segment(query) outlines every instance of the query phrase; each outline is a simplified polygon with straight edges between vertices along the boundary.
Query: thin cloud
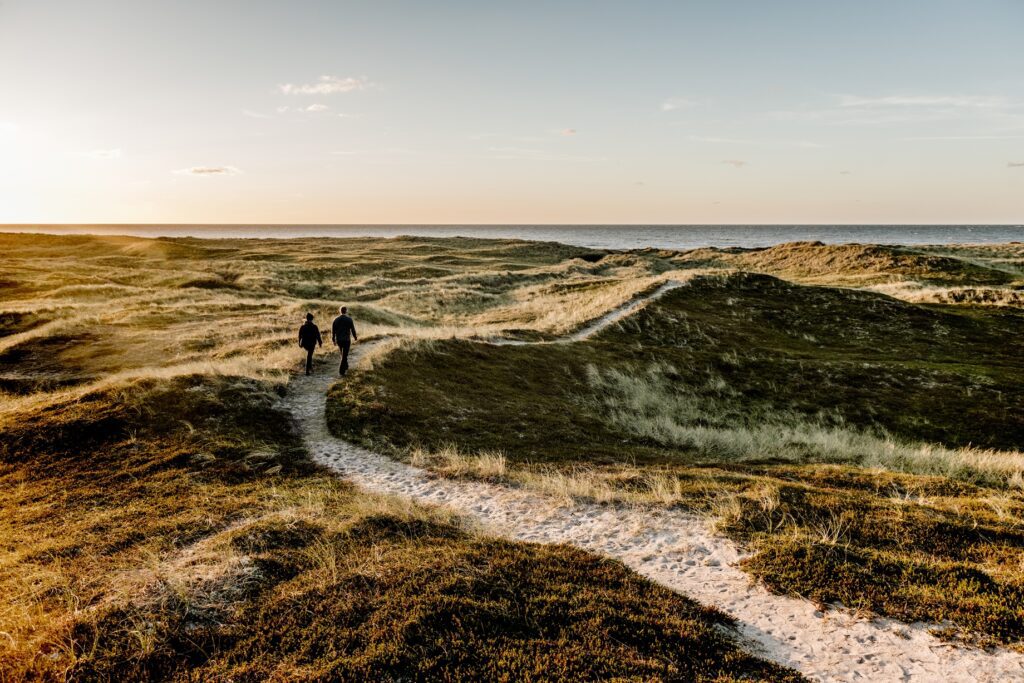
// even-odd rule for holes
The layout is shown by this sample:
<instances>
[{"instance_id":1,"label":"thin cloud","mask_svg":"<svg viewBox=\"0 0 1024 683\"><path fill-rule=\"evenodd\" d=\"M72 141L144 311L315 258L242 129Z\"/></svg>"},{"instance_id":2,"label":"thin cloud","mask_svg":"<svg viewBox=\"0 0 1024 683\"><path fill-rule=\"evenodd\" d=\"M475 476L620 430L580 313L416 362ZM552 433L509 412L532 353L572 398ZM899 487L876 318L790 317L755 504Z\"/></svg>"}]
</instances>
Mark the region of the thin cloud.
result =
<instances>
[{"instance_id":1,"label":"thin cloud","mask_svg":"<svg viewBox=\"0 0 1024 683\"><path fill-rule=\"evenodd\" d=\"M330 111L330 106L320 103L316 103L306 106L299 106L295 107L284 105L276 107L275 111L278 115L282 115L290 113L299 114L316 114ZM337 114L342 118L356 118L356 115L342 113Z\"/></svg>"},{"instance_id":2,"label":"thin cloud","mask_svg":"<svg viewBox=\"0 0 1024 683\"><path fill-rule=\"evenodd\" d=\"M965 108L999 108L1008 106L1010 102L1005 97L997 96L962 95L901 95L877 97L867 97L851 95L839 95L839 107L942 107Z\"/></svg>"},{"instance_id":3,"label":"thin cloud","mask_svg":"<svg viewBox=\"0 0 1024 683\"><path fill-rule=\"evenodd\" d=\"M18 132L19 128L14 122L0 120L0 136L9 136L13 137Z\"/></svg>"},{"instance_id":4,"label":"thin cloud","mask_svg":"<svg viewBox=\"0 0 1024 683\"><path fill-rule=\"evenodd\" d=\"M328 95L363 90L372 84L364 77L351 77L341 78L333 76L323 75L315 83L299 84L289 83L278 85L280 92L290 95Z\"/></svg>"},{"instance_id":5,"label":"thin cloud","mask_svg":"<svg viewBox=\"0 0 1024 683\"><path fill-rule=\"evenodd\" d=\"M1024 102L1001 96L956 94L952 95L916 94L904 94L881 96L864 96L848 94L833 95L833 104L827 107L768 112L769 117L780 120L829 125L860 125L864 126L947 121L972 121L989 126L997 125L1003 128L1015 128L1024 126Z\"/></svg>"},{"instance_id":6,"label":"thin cloud","mask_svg":"<svg viewBox=\"0 0 1024 683\"><path fill-rule=\"evenodd\" d=\"M232 166L197 166L173 171L172 172L177 175L188 175L201 177L224 176L240 175L241 170Z\"/></svg>"},{"instance_id":7,"label":"thin cloud","mask_svg":"<svg viewBox=\"0 0 1024 683\"><path fill-rule=\"evenodd\" d=\"M266 119L271 118L269 114L258 112L251 110L245 109L242 110L242 114L247 117L259 119Z\"/></svg>"},{"instance_id":8,"label":"thin cloud","mask_svg":"<svg viewBox=\"0 0 1024 683\"><path fill-rule=\"evenodd\" d=\"M839 172L839 175L852 175L852 172L848 170L844 170Z\"/></svg>"},{"instance_id":9,"label":"thin cloud","mask_svg":"<svg viewBox=\"0 0 1024 683\"><path fill-rule=\"evenodd\" d=\"M1008 162L1007 166L1010 168L1015 168L1024 167L1024 162Z\"/></svg>"},{"instance_id":10,"label":"thin cloud","mask_svg":"<svg viewBox=\"0 0 1024 683\"><path fill-rule=\"evenodd\" d=\"M835 108L773 111L767 114L769 118L781 121L841 126L865 126L946 120L956 117L946 112L900 108L896 109L870 108L849 108L836 106Z\"/></svg>"},{"instance_id":11,"label":"thin cloud","mask_svg":"<svg viewBox=\"0 0 1024 683\"><path fill-rule=\"evenodd\" d=\"M965 135L961 136L927 136L909 137L901 138L902 141L975 141L998 140L1015 140L1024 139L1024 135Z\"/></svg>"},{"instance_id":12,"label":"thin cloud","mask_svg":"<svg viewBox=\"0 0 1024 683\"><path fill-rule=\"evenodd\" d=\"M660 107L661 111L666 112L688 109L698 106L699 102L693 100L682 98L669 98L662 103Z\"/></svg>"},{"instance_id":13,"label":"thin cloud","mask_svg":"<svg viewBox=\"0 0 1024 683\"><path fill-rule=\"evenodd\" d=\"M727 160L724 160L720 163L730 165L736 168L741 168L749 165L747 161L735 159L731 159Z\"/></svg>"},{"instance_id":14,"label":"thin cloud","mask_svg":"<svg viewBox=\"0 0 1024 683\"><path fill-rule=\"evenodd\" d=\"M572 128L566 128L560 131L561 135L566 136L573 136L577 134L577 130Z\"/></svg>"},{"instance_id":15,"label":"thin cloud","mask_svg":"<svg viewBox=\"0 0 1024 683\"><path fill-rule=\"evenodd\" d=\"M122 157L122 150L118 147L113 149L99 149L93 150L88 153L88 156L97 159L116 159Z\"/></svg>"}]
</instances>

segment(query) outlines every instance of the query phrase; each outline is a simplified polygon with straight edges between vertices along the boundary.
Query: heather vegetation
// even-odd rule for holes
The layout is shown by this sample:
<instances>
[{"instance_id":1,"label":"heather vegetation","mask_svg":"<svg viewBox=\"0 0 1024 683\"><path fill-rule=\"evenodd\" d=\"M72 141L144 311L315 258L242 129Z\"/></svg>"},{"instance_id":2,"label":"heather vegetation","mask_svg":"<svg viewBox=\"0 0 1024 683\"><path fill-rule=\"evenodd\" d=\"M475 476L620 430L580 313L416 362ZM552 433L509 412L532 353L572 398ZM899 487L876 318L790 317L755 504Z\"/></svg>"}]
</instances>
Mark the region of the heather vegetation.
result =
<instances>
[{"instance_id":1,"label":"heather vegetation","mask_svg":"<svg viewBox=\"0 0 1024 683\"><path fill-rule=\"evenodd\" d=\"M912 305L872 292L793 284L766 275L738 274L700 275L589 341L538 346L496 346L457 340L411 343L390 353L352 383L337 387L328 411L339 434L423 463L444 474L498 479L559 495L606 502L686 506L712 516L721 528L753 552L745 567L773 589L907 619L951 623L951 633L1014 643L1024 638L1023 592L1024 371L1019 310Z\"/></svg>"},{"instance_id":2,"label":"heather vegetation","mask_svg":"<svg viewBox=\"0 0 1024 683\"><path fill-rule=\"evenodd\" d=\"M363 339L384 339L329 396L328 417L335 433L452 477L476 477L609 504L680 506L706 515L751 552L744 567L771 589L911 620L943 621L958 635L1018 645L1024 636L1022 450L1024 444L1024 346L1018 295L1024 258L1018 245L932 249L783 245L775 250L614 253L550 244L468 239L214 240L0 235L0 487L0 680L101 680L468 679L491 674L511 679L790 680L796 675L744 653L728 633L729 618L643 580L621 565L572 548L497 541L442 510L359 492L313 464L279 402L300 362L293 336L304 311L325 325L341 302L351 306ZM668 281L685 283L588 340L556 344L565 335Z\"/></svg>"},{"instance_id":3,"label":"heather vegetation","mask_svg":"<svg viewBox=\"0 0 1024 683\"><path fill-rule=\"evenodd\" d=\"M36 412L6 416L0 444L4 551L0 558L0 584L3 594L0 680L293 680L534 678L736 679L797 680L795 675L741 652L722 630L729 618L637 577L620 565L567 547L515 544L481 537L444 512L355 491L311 463L275 402L276 388L250 379L188 375L165 381L139 380Z\"/></svg>"},{"instance_id":4,"label":"heather vegetation","mask_svg":"<svg viewBox=\"0 0 1024 683\"><path fill-rule=\"evenodd\" d=\"M301 313L311 309L323 324L340 301L353 307L364 338L388 334L425 339L508 329L521 336L550 336L597 316L655 282L662 265L638 256L610 256L562 246L463 240L372 240L217 241L76 237L0 236L6 256L0 270L0 524L0 680L386 680L449 679L797 680L796 674L747 654L733 641L726 616L640 578L618 563L567 547L510 543L489 538L445 511L360 492L313 464L278 401L297 362L292 337ZM573 311L555 322L558 305Z\"/></svg>"}]
</instances>

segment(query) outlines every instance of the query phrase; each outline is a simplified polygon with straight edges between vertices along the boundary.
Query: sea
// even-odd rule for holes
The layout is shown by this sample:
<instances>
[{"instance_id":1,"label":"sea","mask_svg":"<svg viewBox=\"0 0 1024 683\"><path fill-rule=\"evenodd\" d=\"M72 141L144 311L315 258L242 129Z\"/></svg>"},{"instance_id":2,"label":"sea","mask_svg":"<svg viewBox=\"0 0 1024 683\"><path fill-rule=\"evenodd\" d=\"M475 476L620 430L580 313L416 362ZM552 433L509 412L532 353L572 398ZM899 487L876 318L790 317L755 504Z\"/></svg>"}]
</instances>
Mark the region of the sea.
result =
<instances>
[{"instance_id":1,"label":"sea","mask_svg":"<svg viewBox=\"0 0 1024 683\"><path fill-rule=\"evenodd\" d=\"M385 238L404 236L501 238L557 242L590 248L623 250L648 248L682 250L711 246L754 248L795 241L818 241L826 243L922 244L983 243L1024 242L1024 226L1020 225L467 225L324 225L108 224L104 225L0 225L0 232L27 232L57 234L84 234L216 238L374 237Z\"/></svg>"}]
</instances>

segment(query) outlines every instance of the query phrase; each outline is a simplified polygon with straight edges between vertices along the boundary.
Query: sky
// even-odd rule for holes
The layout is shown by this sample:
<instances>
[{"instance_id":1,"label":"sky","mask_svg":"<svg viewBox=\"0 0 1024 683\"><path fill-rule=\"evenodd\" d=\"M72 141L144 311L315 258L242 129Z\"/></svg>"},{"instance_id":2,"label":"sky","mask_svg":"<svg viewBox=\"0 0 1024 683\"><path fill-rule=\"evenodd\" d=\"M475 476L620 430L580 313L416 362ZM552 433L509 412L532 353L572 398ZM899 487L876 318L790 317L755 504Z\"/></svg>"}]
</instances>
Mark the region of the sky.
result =
<instances>
[{"instance_id":1,"label":"sky","mask_svg":"<svg viewBox=\"0 0 1024 683\"><path fill-rule=\"evenodd\" d=\"M1024 213L1024 3L1020 0L876 0L536 1L96 0L0 0L0 223L527 223L562 224L939 223L1023 223Z\"/></svg>"}]
</instances>

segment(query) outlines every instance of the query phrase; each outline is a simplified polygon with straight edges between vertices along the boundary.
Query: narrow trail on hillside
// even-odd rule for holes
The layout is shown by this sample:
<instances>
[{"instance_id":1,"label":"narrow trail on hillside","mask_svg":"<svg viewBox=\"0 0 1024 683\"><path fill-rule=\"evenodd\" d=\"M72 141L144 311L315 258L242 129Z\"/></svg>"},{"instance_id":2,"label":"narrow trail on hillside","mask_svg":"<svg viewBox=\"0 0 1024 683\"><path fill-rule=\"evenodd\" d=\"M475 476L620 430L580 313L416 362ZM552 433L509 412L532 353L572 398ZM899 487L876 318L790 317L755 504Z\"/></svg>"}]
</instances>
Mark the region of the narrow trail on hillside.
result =
<instances>
[{"instance_id":1,"label":"narrow trail on hillside","mask_svg":"<svg viewBox=\"0 0 1024 683\"><path fill-rule=\"evenodd\" d=\"M743 555L733 542L712 532L705 520L684 511L560 501L522 488L474 481L447 479L333 437L328 431L325 414L327 390L334 381L334 364L321 364L315 375L295 377L283 402L294 416L310 454L318 461L367 491L413 498L420 503L445 505L480 524L486 531L509 539L545 543L565 543L616 559L655 582L734 616L741 643L754 653L797 670L812 679L822 681L958 681L971 682L1024 681L1024 655L1006 650L987 651L946 643L931 635L926 624L905 624L885 619L866 620L842 610L819 611L807 600L770 594L735 565ZM681 284L670 281L643 299L632 301L560 341L581 341L597 333ZM362 345L353 356L355 364L370 345Z\"/></svg>"},{"instance_id":2,"label":"narrow trail on hillside","mask_svg":"<svg viewBox=\"0 0 1024 683\"><path fill-rule=\"evenodd\" d=\"M672 290L684 286L688 282L672 281L667 281L656 288L648 295L634 299L596 319L588 323L579 329L564 336L549 341L529 341L509 339L493 339L487 340L483 343L500 346L519 346L545 344L564 344L586 340L620 320L634 313L641 308Z\"/></svg>"}]
</instances>

